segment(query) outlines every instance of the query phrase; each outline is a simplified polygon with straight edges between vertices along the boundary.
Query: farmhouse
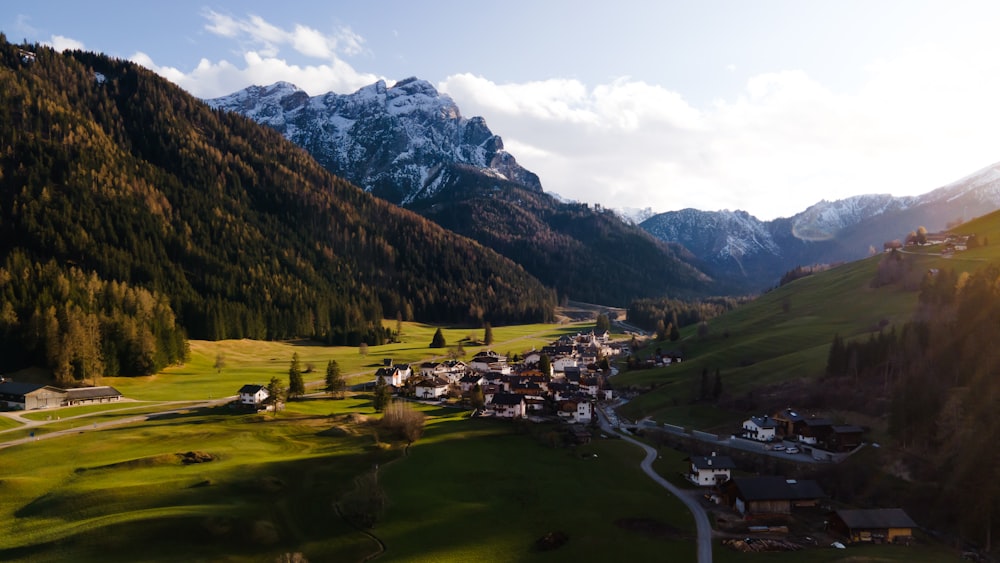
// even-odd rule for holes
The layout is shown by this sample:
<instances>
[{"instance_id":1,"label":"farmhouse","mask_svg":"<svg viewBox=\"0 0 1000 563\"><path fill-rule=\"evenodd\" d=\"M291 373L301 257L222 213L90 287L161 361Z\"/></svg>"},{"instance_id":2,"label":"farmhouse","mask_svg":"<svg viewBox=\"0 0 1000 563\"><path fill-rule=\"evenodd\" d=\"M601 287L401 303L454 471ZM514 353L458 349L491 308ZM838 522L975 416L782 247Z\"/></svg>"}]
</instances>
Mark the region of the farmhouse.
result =
<instances>
[{"instance_id":1,"label":"farmhouse","mask_svg":"<svg viewBox=\"0 0 1000 563\"><path fill-rule=\"evenodd\" d=\"M449 383L443 379L437 378L426 378L416 384L414 392L417 398L424 399L430 399L439 398L447 394Z\"/></svg>"},{"instance_id":2,"label":"farmhouse","mask_svg":"<svg viewBox=\"0 0 1000 563\"><path fill-rule=\"evenodd\" d=\"M517 418L524 417L526 413L526 407L524 397L520 395L508 393L499 393L493 396L490 406L497 416L504 418Z\"/></svg>"},{"instance_id":3,"label":"farmhouse","mask_svg":"<svg viewBox=\"0 0 1000 563\"><path fill-rule=\"evenodd\" d=\"M890 509L838 510L831 516L830 527L846 535L851 542L895 543L900 542L909 542L912 538L914 528L919 527L904 510L897 508Z\"/></svg>"},{"instance_id":4,"label":"farmhouse","mask_svg":"<svg viewBox=\"0 0 1000 563\"><path fill-rule=\"evenodd\" d=\"M47 385L6 381L0 384L0 408L15 410L28 410L50 408L62 406L66 394L64 390Z\"/></svg>"},{"instance_id":5,"label":"farmhouse","mask_svg":"<svg viewBox=\"0 0 1000 563\"><path fill-rule=\"evenodd\" d=\"M269 396L269 392L265 386L252 384L248 384L241 387L238 393L239 396L238 403L245 406L260 409Z\"/></svg>"},{"instance_id":6,"label":"farmhouse","mask_svg":"<svg viewBox=\"0 0 1000 563\"><path fill-rule=\"evenodd\" d=\"M557 413L560 418L571 423L587 423L591 421L592 417L592 406L589 398L584 398L579 398L563 400L557 403Z\"/></svg>"},{"instance_id":7,"label":"farmhouse","mask_svg":"<svg viewBox=\"0 0 1000 563\"><path fill-rule=\"evenodd\" d=\"M777 422L765 414L764 416L752 416L742 424L742 436L749 439L764 442L774 441L776 437Z\"/></svg>"},{"instance_id":8,"label":"farmhouse","mask_svg":"<svg viewBox=\"0 0 1000 563\"><path fill-rule=\"evenodd\" d=\"M122 394L114 388L109 386L99 386L95 387L88 387L68 389L65 393L64 405L69 406L100 403L114 402L122 400Z\"/></svg>"},{"instance_id":9,"label":"farmhouse","mask_svg":"<svg viewBox=\"0 0 1000 563\"><path fill-rule=\"evenodd\" d=\"M813 507L818 505L820 499L827 496L815 481L807 480L794 480L776 476L764 476L760 477L734 477L727 488L727 495L730 505L747 518L790 514L793 507Z\"/></svg>"},{"instance_id":10,"label":"farmhouse","mask_svg":"<svg viewBox=\"0 0 1000 563\"><path fill-rule=\"evenodd\" d=\"M731 475L731 470L736 469L735 464L731 458L727 456L717 456L714 451L711 456L693 456L689 458L691 468L686 478L694 484L700 486L712 486L724 483L730 479Z\"/></svg>"}]
</instances>

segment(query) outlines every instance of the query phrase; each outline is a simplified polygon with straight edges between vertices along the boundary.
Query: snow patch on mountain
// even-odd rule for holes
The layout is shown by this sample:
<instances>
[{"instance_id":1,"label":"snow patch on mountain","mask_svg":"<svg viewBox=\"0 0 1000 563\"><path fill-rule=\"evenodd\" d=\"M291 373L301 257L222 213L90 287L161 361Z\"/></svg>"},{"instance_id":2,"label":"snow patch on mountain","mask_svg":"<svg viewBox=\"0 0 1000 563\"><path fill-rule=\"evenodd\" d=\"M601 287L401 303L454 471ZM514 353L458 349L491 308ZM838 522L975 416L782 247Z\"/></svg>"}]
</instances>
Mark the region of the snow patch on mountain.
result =
<instances>
[{"instance_id":1,"label":"snow patch on mountain","mask_svg":"<svg viewBox=\"0 0 1000 563\"><path fill-rule=\"evenodd\" d=\"M834 238L839 231L847 227L855 225L871 217L908 208L916 202L916 198L908 197L899 198L886 194L863 195L830 202L824 200L810 207L792 218L792 231L795 237L808 241L828 240Z\"/></svg>"},{"instance_id":2,"label":"snow patch on mountain","mask_svg":"<svg viewBox=\"0 0 1000 563\"><path fill-rule=\"evenodd\" d=\"M214 108L235 111L278 131L289 140L305 148L325 167L377 195L404 205L420 199L432 197L446 186L450 177L443 168L452 165L471 166L494 178L512 181L534 191L543 191L537 175L521 167L504 148L502 139L491 132L482 117L464 118L450 96L438 93L429 82L409 77L389 87L382 80L349 94L329 93L312 97L292 84L280 82L267 86L252 86L229 95L205 101Z\"/></svg>"}]
</instances>

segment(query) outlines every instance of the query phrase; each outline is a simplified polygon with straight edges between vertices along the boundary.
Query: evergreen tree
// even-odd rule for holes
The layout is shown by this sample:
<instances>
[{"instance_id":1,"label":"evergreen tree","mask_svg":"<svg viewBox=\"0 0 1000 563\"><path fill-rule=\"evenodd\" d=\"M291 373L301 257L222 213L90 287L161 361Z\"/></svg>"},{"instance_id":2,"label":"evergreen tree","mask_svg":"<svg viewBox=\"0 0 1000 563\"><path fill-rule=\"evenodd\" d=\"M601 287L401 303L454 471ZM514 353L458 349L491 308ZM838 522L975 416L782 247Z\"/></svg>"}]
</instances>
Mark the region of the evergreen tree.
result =
<instances>
[{"instance_id":1,"label":"evergreen tree","mask_svg":"<svg viewBox=\"0 0 1000 563\"><path fill-rule=\"evenodd\" d=\"M538 369L545 375L550 375L552 371L551 360L547 354L541 354L538 365Z\"/></svg>"},{"instance_id":2,"label":"evergreen tree","mask_svg":"<svg viewBox=\"0 0 1000 563\"><path fill-rule=\"evenodd\" d=\"M602 333L606 331L610 332L611 327L609 318L607 314L601 312L597 317L595 325L595 332Z\"/></svg>"},{"instance_id":3,"label":"evergreen tree","mask_svg":"<svg viewBox=\"0 0 1000 563\"><path fill-rule=\"evenodd\" d=\"M294 398L303 395L305 392L305 387L299 363L299 358L297 352L294 352L292 358L288 374L289 378L288 394L289 398Z\"/></svg>"},{"instance_id":4,"label":"evergreen tree","mask_svg":"<svg viewBox=\"0 0 1000 563\"><path fill-rule=\"evenodd\" d=\"M439 327L434 334L432 340L429 347L432 348L442 348L446 347L446 342L441 329Z\"/></svg>"},{"instance_id":5,"label":"evergreen tree","mask_svg":"<svg viewBox=\"0 0 1000 563\"><path fill-rule=\"evenodd\" d=\"M663 319L658 319L656 326L656 341L662 341L666 340L668 333L668 329Z\"/></svg>"},{"instance_id":6,"label":"evergreen tree","mask_svg":"<svg viewBox=\"0 0 1000 563\"><path fill-rule=\"evenodd\" d=\"M715 378L712 393L713 398L717 401L722 394L723 390L723 385L721 375L718 367L715 372Z\"/></svg>"},{"instance_id":7,"label":"evergreen tree","mask_svg":"<svg viewBox=\"0 0 1000 563\"><path fill-rule=\"evenodd\" d=\"M710 387L708 369L704 367L701 376L701 384L699 398L701 400L708 400L710 397Z\"/></svg>"},{"instance_id":8,"label":"evergreen tree","mask_svg":"<svg viewBox=\"0 0 1000 563\"><path fill-rule=\"evenodd\" d=\"M484 336L483 341L484 345L489 346L493 344L494 338L492 329L491 324L487 321L484 328Z\"/></svg>"},{"instance_id":9,"label":"evergreen tree","mask_svg":"<svg viewBox=\"0 0 1000 563\"><path fill-rule=\"evenodd\" d=\"M342 375L338 362L332 358L327 364L325 380L326 388L327 392L339 398L343 398L346 388L346 382Z\"/></svg>"},{"instance_id":10,"label":"evergreen tree","mask_svg":"<svg viewBox=\"0 0 1000 563\"><path fill-rule=\"evenodd\" d=\"M382 412L389 404L391 400L391 390L383 377L379 376L376 380L373 399L373 407L376 412Z\"/></svg>"},{"instance_id":11,"label":"evergreen tree","mask_svg":"<svg viewBox=\"0 0 1000 563\"><path fill-rule=\"evenodd\" d=\"M285 397L286 390L277 377L272 376L267 386L268 396L265 402L268 404L273 405L273 412L276 414Z\"/></svg>"},{"instance_id":12,"label":"evergreen tree","mask_svg":"<svg viewBox=\"0 0 1000 563\"><path fill-rule=\"evenodd\" d=\"M472 405L475 409L482 409L485 405L485 399L483 391L480 385L476 384L473 388L470 394L470 401Z\"/></svg>"},{"instance_id":13,"label":"evergreen tree","mask_svg":"<svg viewBox=\"0 0 1000 563\"><path fill-rule=\"evenodd\" d=\"M675 342L680 339L680 333L678 327L676 323L671 323L670 328L669 334L669 338L671 342Z\"/></svg>"}]
</instances>

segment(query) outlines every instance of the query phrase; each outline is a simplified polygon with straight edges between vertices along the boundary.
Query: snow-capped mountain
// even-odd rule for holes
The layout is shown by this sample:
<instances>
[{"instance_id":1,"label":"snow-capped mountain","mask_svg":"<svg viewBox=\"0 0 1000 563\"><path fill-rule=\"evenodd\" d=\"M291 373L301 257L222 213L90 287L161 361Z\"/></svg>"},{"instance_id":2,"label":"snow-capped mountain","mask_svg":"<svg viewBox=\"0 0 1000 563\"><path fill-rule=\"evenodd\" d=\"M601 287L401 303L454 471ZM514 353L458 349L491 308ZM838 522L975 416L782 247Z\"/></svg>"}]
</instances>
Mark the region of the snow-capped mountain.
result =
<instances>
[{"instance_id":1,"label":"snow-capped mountain","mask_svg":"<svg viewBox=\"0 0 1000 563\"><path fill-rule=\"evenodd\" d=\"M639 225L662 241L681 244L708 265L707 272L717 278L743 283L750 290L760 290L774 285L783 273L798 266L854 260L864 257L888 240L901 239L922 225L932 232L1000 209L1000 162L922 196L896 197L884 194L862 195L835 201L821 201L793 217L764 222L742 211L722 211L710 212L688 209L657 214Z\"/></svg>"},{"instance_id":2,"label":"snow-capped mountain","mask_svg":"<svg viewBox=\"0 0 1000 563\"><path fill-rule=\"evenodd\" d=\"M313 97L291 84L282 81L269 86L252 86L227 96L206 100L211 107L238 112L277 130L290 140L305 148L326 168L384 199L403 205L431 197L446 187L452 175L447 172L450 166L474 167L486 175L511 181L534 191L542 191L538 176L518 165L514 156L504 150L502 139L491 132L482 117L464 118L451 97L440 94L429 82L409 77L389 87L382 80L350 94L342 95L331 93Z\"/></svg>"}]
</instances>

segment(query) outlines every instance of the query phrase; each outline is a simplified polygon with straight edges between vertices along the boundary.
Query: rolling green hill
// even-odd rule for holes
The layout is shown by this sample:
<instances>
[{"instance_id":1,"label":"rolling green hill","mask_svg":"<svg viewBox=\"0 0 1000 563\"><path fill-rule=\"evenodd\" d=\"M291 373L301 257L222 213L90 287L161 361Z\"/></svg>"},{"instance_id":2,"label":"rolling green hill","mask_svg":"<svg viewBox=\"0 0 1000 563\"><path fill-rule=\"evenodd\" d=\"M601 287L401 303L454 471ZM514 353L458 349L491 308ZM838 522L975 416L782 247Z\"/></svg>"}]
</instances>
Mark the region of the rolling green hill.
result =
<instances>
[{"instance_id":1,"label":"rolling green hill","mask_svg":"<svg viewBox=\"0 0 1000 563\"><path fill-rule=\"evenodd\" d=\"M882 255L847 264L803 278L762 295L757 299L707 323L707 335L698 336L696 327L687 327L682 341L653 344L665 350L683 349L687 362L664 368L623 372L617 385L656 389L637 398L622 410L633 418L652 416L658 420L727 425L728 431L733 431L732 423L751 414L789 406L785 403L809 401L809 390L824 374L832 340L836 334L848 341L863 341L882 331L888 332L915 318L921 281L929 268L972 273L992 262L1000 262L1000 245L989 245L988 240L1000 241L1000 211L954 228L954 234L975 234L988 244L942 258L939 245L913 249L902 254L906 275L899 283L872 287ZM697 402L703 370L711 376L719 369L727 397L723 408Z\"/></svg>"}]
</instances>

